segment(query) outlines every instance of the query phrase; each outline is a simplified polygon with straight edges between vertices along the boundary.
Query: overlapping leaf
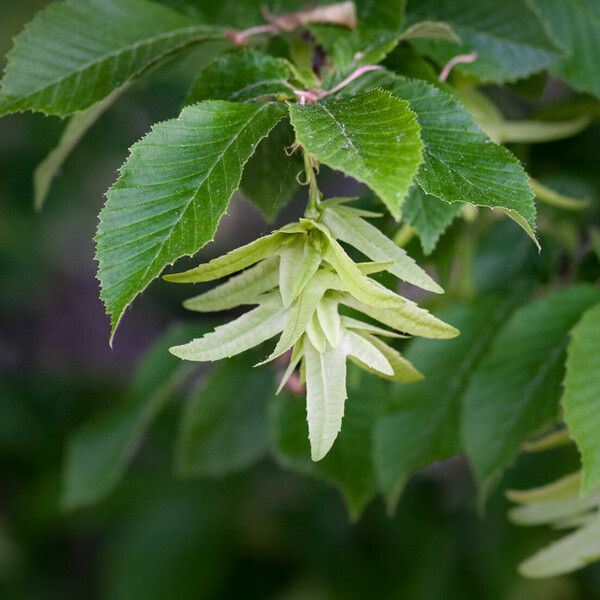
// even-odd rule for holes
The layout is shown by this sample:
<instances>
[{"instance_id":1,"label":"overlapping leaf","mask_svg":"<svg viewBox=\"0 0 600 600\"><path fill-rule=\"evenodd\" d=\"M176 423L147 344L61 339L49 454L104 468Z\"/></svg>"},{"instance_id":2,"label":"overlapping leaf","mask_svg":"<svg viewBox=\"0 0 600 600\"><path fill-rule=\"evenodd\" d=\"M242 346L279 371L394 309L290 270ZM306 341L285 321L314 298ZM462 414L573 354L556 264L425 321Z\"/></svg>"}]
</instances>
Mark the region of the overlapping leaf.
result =
<instances>
[{"instance_id":1,"label":"overlapping leaf","mask_svg":"<svg viewBox=\"0 0 600 600\"><path fill-rule=\"evenodd\" d=\"M551 72L566 81L577 90L590 93L600 98L600 63L597 58L600 54L600 5L594 0L532 0L541 16L550 26L551 30L565 51L564 55L550 65Z\"/></svg>"},{"instance_id":2,"label":"overlapping leaf","mask_svg":"<svg viewBox=\"0 0 600 600\"><path fill-rule=\"evenodd\" d=\"M6 71L0 87L0 115L18 111L31 110L62 116L88 108L161 59L181 49L200 42L222 40L223 48L227 47L222 29L201 25L170 9L146 0L69 0L52 4L38 15L16 39L14 49L9 53Z\"/></svg>"},{"instance_id":3,"label":"overlapping leaf","mask_svg":"<svg viewBox=\"0 0 600 600\"><path fill-rule=\"evenodd\" d=\"M124 473L146 430L178 386L189 372L189 368L167 353L167 349L173 344L184 340L190 336L204 333L203 327L173 327L147 353L137 368L130 390L123 406L84 425L73 437L68 445L64 469L64 480L61 503L70 510L95 503L108 494L117 484Z\"/></svg>"},{"instance_id":4,"label":"overlapping leaf","mask_svg":"<svg viewBox=\"0 0 600 600\"><path fill-rule=\"evenodd\" d=\"M461 43L442 40L414 40L414 44L442 66L455 56L477 51L477 58L474 62L457 66L458 70L475 75L483 81L506 82L522 78L545 68L560 55L561 51L541 20L526 0L507 0L500 6L493 0L481 0L475 4L466 0L425 0L411 3L407 17L409 23L430 19L448 23L461 40Z\"/></svg>"},{"instance_id":5,"label":"overlapping leaf","mask_svg":"<svg viewBox=\"0 0 600 600\"><path fill-rule=\"evenodd\" d=\"M588 311L572 330L567 358L564 396L562 400L565 416L570 432L582 455L583 474L582 479L582 489L586 492L600 485L600 311L600 304Z\"/></svg>"},{"instance_id":6,"label":"overlapping leaf","mask_svg":"<svg viewBox=\"0 0 600 600\"><path fill-rule=\"evenodd\" d=\"M533 196L526 173L515 157L504 148L493 143L479 128L468 111L450 95L422 81L397 77L383 70L365 75L347 88L348 94L363 89L380 87L409 102L418 119L424 144L424 161L416 177L418 183L425 192L447 202L467 202L502 210L514 219L533 237L535 228L535 208Z\"/></svg>"},{"instance_id":7,"label":"overlapping leaf","mask_svg":"<svg viewBox=\"0 0 600 600\"><path fill-rule=\"evenodd\" d=\"M374 458L381 487L388 498L393 499L397 490L413 472L436 460L442 460L461 452L460 427L460 405L471 371L480 359L499 324L505 316L509 303L503 304L490 300L478 302L477 306L463 304L454 306L440 315L444 319L460 329L461 335L453 340L444 342L416 339L407 347L406 358L424 371L425 379L416 385L395 388L386 414L378 421L375 433Z\"/></svg>"},{"instance_id":8,"label":"overlapping leaf","mask_svg":"<svg viewBox=\"0 0 600 600\"><path fill-rule=\"evenodd\" d=\"M113 333L127 305L167 266L183 255L191 255L212 239L230 198L239 184L244 166L256 147L284 114L285 108L275 104L244 104L219 101L210 101L185 108L179 118L159 124L144 138L134 146L118 180L108 192L106 204L101 213L97 239L98 276L102 285L101 296L111 317Z\"/></svg>"},{"instance_id":9,"label":"overlapping leaf","mask_svg":"<svg viewBox=\"0 0 600 600\"><path fill-rule=\"evenodd\" d=\"M176 465L179 473L185 476L204 476L221 477L248 467L266 454L269 446L267 430L267 407L269 399L275 394L274 375L270 368L258 369L252 368L258 357L255 353L221 363L210 373L200 387L192 392L182 415L180 433L177 445Z\"/></svg>"},{"instance_id":10,"label":"overlapping leaf","mask_svg":"<svg viewBox=\"0 0 600 600\"><path fill-rule=\"evenodd\" d=\"M600 300L600 291L592 286L580 284L549 295L516 311L495 338L490 348L473 374L464 397L464 416L462 426L463 441L478 482L487 488L513 459L524 439L557 415L561 382L564 374L564 357L568 332L586 309Z\"/></svg>"},{"instance_id":11,"label":"overlapping leaf","mask_svg":"<svg viewBox=\"0 0 600 600\"><path fill-rule=\"evenodd\" d=\"M450 204L443 201L434 196L425 194L420 187L414 186L411 190L402 210L403 221L413 227L419 237L424 254L432 254L441 236L461 212L463 205L458 202Z\"/></svg>"},{"instance_id":12,"label":"overlapping leaf","mask_svg":"<svg viewBox=\"0 0 600 600\"><path fill-rule=\"evenodd\" d=\"M414 116L407 103L379 90L372 91L339 100L326 100L312 106L291 105L290 110L291 118L298 139L312 155L328 166L342 171L366 184L375 191L395 217L399 216L400 208L422 159L422 144L419 134L419 127Z\"/></svg>"}]
</instances>

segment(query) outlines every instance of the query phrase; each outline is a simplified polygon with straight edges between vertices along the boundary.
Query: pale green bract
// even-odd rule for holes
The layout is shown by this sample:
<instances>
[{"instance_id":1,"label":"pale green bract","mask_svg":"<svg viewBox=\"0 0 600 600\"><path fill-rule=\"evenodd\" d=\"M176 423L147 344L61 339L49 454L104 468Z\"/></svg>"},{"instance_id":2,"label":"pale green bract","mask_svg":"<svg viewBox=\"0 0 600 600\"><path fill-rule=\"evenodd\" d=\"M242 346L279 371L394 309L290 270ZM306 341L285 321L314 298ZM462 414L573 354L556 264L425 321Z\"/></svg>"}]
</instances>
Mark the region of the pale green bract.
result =
<instances>
[{"instance_id":1,"label":"pale green bract","mask_svg":"<svg viewBox=\"0 0 600 600\"><path fill-rule=\"evenodd\" d=\"M420 380L422 376L397 350L382 341L379 337L401 337L400 333L436 338L451 338L459 332L423 309L372 279L368 272L387 270L426 289L442 290L408 256L362 218L365 212L341 206L341 199L319 204L315 219L306 218L187 272L165 276L168 281L184 283L204 282L241 272L220 285L186 302L185 307L202 312L219 311L250 304L256 306L242 316L187 344L170 348L173 354L183 359L195 361L213 361L238 354L281 333L275 348L264 362L271 361L292 350L290 363L282 378L281 390L298 367L306 380L308 426L312 460L320 460L329 452L341 428L346 398L346 360L350 359L366 371L391 380L406 383ZM349 217L349 229L340 227L346 240L377 263L355 263L336 239L335 228L329 229L328 224L340 211ZM341 306L347 306L381 321L389 330L339 313ZM350 234L354 226L361 233L354 238Z\"/></svg>"},{"instance_id":2,"label":"pale green bract","mask_svg":"<svg viewBox=\"0 0 600 600\"><path fill-rule=\"evenodd\" d=\"M519 567L521 574L528 577L538 578L558 576L584 567L600 558L600 489L596 488L587 496L581 497L579 493L581 485L581 473L574 473L541 487L523 491L507 491L508 499L520 505L510 511L509 515L512 521L519 525L530 526L551 525L556 529L570 529L574 530L551 544L523 562Z\"/></svg>"}]
</instances>

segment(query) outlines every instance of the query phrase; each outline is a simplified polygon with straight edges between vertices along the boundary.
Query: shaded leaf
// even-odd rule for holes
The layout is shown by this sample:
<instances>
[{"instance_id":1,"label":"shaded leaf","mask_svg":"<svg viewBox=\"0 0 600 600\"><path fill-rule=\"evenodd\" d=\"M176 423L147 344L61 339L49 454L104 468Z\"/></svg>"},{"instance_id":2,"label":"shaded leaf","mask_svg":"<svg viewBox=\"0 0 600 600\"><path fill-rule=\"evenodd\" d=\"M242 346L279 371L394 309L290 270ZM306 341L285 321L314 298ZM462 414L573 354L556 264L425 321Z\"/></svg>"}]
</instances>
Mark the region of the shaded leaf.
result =
<instances>
[{"instance_id":1,"label":"shaded leaf","mask_svg":"<svg viewBox=\"0 0 600 600\"><path fill-rule=\"evenodd\" d=\"M600 97L600 64L597 58L600 54L600 5L594 0L532 0L533 4L538 10L544 21L548 23L552 32L566 52L562 56L549 66L552 73L568 82L574 89Z\"/></svg>"},{"instance_id":2,"label":"shaded leaf","mask_svg":"<svg viewBox=\"0 0 600 600\"><path fill-rule=\"evenodd\" d=\"M474 63L457 65L456 69L476 76L484 81L505 82L520 79L545 68L560 55L561 51L536 13L525 0L507 0L500 6L493 0L481 0L475 5L467 0L457 0L450 2L443 0L424 0L410 5L407 20L412 23L424 20L438 20L449 24L462 43L440 40L413 40L416 48L432 57L441 67L455 56L476 51L478 55Z\"/></svg>"},{"instance_id":3,"label":"shaded leaf","mask_svg":"<svg viewBox=\"0 0 600 600\"><path fill-rule=\"evenodd\" d=\"M192 392L183 412L180 433L177 444L176 466L182 476L207 476L220 477L246 468L264 456L269 446L267 427L267 404L275 392L275 376L270 368L254 369L253 365L257 360L256 352L222 362L210 373L198 389Z\"/></svg>"},{"instance_id":4,"label":"shaded leaf","mask_svg":"<svg viewBox=\"0 0 600 600\"><path fill-rule=\"evenodd\" d=\"M189 367L169 355L167 350L171 345L192 335L202 333L202 329L195 327L175 327L162 337L145 355L136 370L131 387L122 407L107 415L103 415L85 424L72 438L68 444L64 467L64 478L61 502L64 507L71 510L92 504L103 498L118 484L150 424L164 406L174 391L189 373Z\"/></svg>"},{"instance_id":5,"label":"shaded leaf","mask_svg":"<svg viewBox=\"0 0 600 600\"><path fill-rule=\"evenodd\" d=\"M384 493L389 500L393 500L398 490L413 473L435 461L443 460L461 452L460 429L460 403L470 375L496 330L505 317L509 306L495 301L478 301L477 306L464 304L456 305L442 313L443 318L461 330L461 335L452 340L444 342L418 339L411 341L405 353L406 358L423 372L425 377L421 382L411 386L394 388L387 414L380 419L375 430L374 459L380 484Z\"/></svg>"},{"instance_id":6,"label":"shaded leaf","mask_svg":"<svg viewBox=\"0 0 600 600\"><path fill-rule=\"evenodd\" d=\"M291 69L286 61L256 50L243 49L222 56L201 71L192 86L186 99L186 105L192 104L206 100L223 100L243 102L265 96L276 96L282 98L295 98L293 87L287 80L294 78Z\"/></svg>"},{"instance_id":7,"label":"shaded leaf","mask_svg":"<svg viewBox=\"0 0 600 600\"><path fill-rule=\"evenodd\" d=\"M403 219L414 229L419 237L423 251L427 256L433 252L440 238L462 210L463 204L459 202L450 204L441 200L434 196L426 194L421 188L415 186L411 190L402 210Z\"/></svg>"},{"instance_id":8,"label":"shaded leaf","mask_svg":"<svg viewBox=\"0 0 600 600\"><path fill-rule=\"evenodd\" d=\"M600 484L600 314L600 303L585 313L582 318L571 331L571 339L567 352L566 373L562 403L564 410L564 417L572 437L577 444L582 456L582 490L587 493Z\"/></svg>"},{"instance_id":9,"label":"shaded leaf","mask_svg":"<svg viewBox=\"0 0 600 600\"><path fill-rule=\"evenodd\" d=\"M569 329L576 323L582 312L600 300L600 291L589 285L580 284L548 295L517 310L499 332L473 374L463 399L462 438L476 479L486 492L494 481L511 462L525 438L557 416L561 382L564 374L564 354Z\"/></svg>"}]
</instances>

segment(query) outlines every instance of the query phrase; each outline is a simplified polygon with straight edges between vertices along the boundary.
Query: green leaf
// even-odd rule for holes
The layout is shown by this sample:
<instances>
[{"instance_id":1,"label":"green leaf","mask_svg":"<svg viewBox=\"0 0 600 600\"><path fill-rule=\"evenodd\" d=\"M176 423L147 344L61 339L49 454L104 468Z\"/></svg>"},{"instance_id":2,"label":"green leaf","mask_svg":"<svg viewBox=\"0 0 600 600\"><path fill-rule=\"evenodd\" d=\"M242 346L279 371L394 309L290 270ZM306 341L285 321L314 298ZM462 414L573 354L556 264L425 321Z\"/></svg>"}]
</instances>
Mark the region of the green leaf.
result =
<instances>
[{"instance_id":1,"label":"green leaf","mask_svg":"<svg viewBox=\"0 0 600 600\"><path fill-rule=\"evenodd\" d=\"M364 183L377 193L393 215L398 218L401 206L422 159L422 145L416 120L407 103L379 90L373 90L363 94L338 100L326 100L312 106L290 105L290 113L298 141L320 161L333 168L338 169Z\"/></svg>"},{"instance_id":2,"label":"green leaf","mask_svg":"<svg viewBox=\"0 0 600 600\"><path fill-rule=\"evenodd\" d=\"M458 65L457 70L474 75L484 81L503 82L520 79L545 68L560 55L560 50L535 11L525 0L507 0L500 6L493 0L481 0L475 5L467 0L457 0L450 2L443 0L423 0L411 4L407 18L410 23L426 20L438 20L449 24L460 39L461 43L442 40L414 40L413 44L421 51L430 56L441 66L445 64L455 56L476 51L478 55L474 63Z\"/></svg>"},{"instance_id":3,"label":"green leaf","mask_svg":"<svg viewBox=\"0 0 600 600\"><path fill-rule=\"evenodd\" d=\"M275 336L283 330L288 320L288 310L282 306L278 293L274 293L267 298L263 300L262 304L236 319L218 327L212 332L205 335L186 344L169 348L169 352L182 359L192 361L214 361L237 355Z\"/></svg>"},{"instance_id":4,"label":"green leaf","mask_svg":"<svg viewBox=\"0 0 600 600\"><path fill-rule=\"evenodd\" d=\"M315 349L309 340L305 338L304 345L304 360L306 372L306 408L312 461L318 461L324 458L331 448L341 428L345 402L347 397L346 382L346 356L340 345L336 348L327 347L325 352L320 352Z\"/></svg>"},{"instance_id":5,"label":"green leaf","mask_svg":"<svg viewBox=\"0 0 600 600\"><path fill-rule=\"evenodd\" d=\"M277 287L279 279L279 267L277 258L267 259L231 278L226 282L198 296L192 298L184 302L184 307L190 310L201 312L213 312L227 310L244 305L260 304L261 295Z\"/></svg>"},{"instance_id":6,"label":"green leaf","mask_svg":"<svg viewBox=\"0 0 600 600\"><path fill-rule=\"evenodd\" d=\"M192 85L186 100L187 105L196 103L200 101L216 99L242 102L259 98L265 96L275 96L281 99L287 98L291 100L295 98L293 87L287 80L293 79L293 74L289 65L285 60L277 58L256 50L244 49L222 56L202 70Z\"/></svg>"},{"instance_id":7,"label":"green leaf","mask_svg":"<svg viewBox=\"0 0 600 600\"><path fill-rule=\"evenodd\" d=\"M436 340L414 339L409 345L405 353L406 359L417 366L424 374L424 380L409 387L394 387L387 414L379 420L375 432L374 459L381 488L389 501L393 500L410 475L433 462L445 459L461 452L460 433L460 403L470 374L508 310L510 304L480 299L477 304L458 304L443 312L441 316L461 330L461 335L454 339L443 342Z\"/></svg>"},{"instance_id":8,"label":"green leaf","mask_svg":"<svg viewBox=\"0 0 600 600\"><path fill-rule=\"evenodd\" d=\"M226 45L222 29L202 25L172 10L146 0L68 0L53 4L38 14L16 39L14 47L9 54L5 74L0 86L0 115L18 111L31 110L62 116L88 108L160 60L191 45L212 40L223 40L224 49Z\"/></svg>"},{"instance_id":9,"label":"green leaf","mask_svg":"<svg viewBox=\"0 0 600 600\"><path fill-rule=\"evenodd\" d=\"M169 264L184 255L191 255L212 239L231 196L239 184L244 166L256 147L283 115L285 108L274 104L257 105L210 101L185 108L179 118L156 125L146 137L134 145L117 181L107 193L107 201L101 212L97 238L98 277L102 287L101 296L111 317L113 335L125 309L142 290Z\"/></svg>"},{"instance_id":10,"label":"green leaf","mask_svg":"<svg viewBox=\"0 0 600 600\"><path fill-rule=\"evenodd\" d=\"M388 270L402 280L426 290L442 294L442 288L402 249L375 227L357 215L353 209L343 206L333 206L324 210L321 220L337 239L350 244L374 261L389 261L394 263Z\"/></svg>"},{"instance_id":11,"label":"green leaf","mask_svg":"<svg viewBox=\"0 0 600 600\"><path fill-rule=\"evenodd\" d=\"M432 253L442 235L460 213L463 207L462 203L456 202L451 204L443 201L434 196L426 194L421 188L415 186L411 190L402 210L403 220L414 229L419 237L423 251L427 255Z\"/></svg>"},{"instance_id":12,"label":"green leaf","mask_svg":"<svg viewBox=\"0 0 600 600\"><path fill-rule=\"evenodd\" d=\"M177 444L176 464L178 472L183 476L205 476L220 477L246 468L266 455L269 445L267 429L267 404L275 392L275 379L271 368L254 369L252 365L258 360L255 353L220 363L191 395L183 412L180 433Z\"/></svg>"},{"instance_id":13,"label":"green leaf","mask_svg":"<svg viewBox=\"0 0 600 600\"><path fill-rule=\"evenodd\" d=\"M276 399L270 406L270 429L273 447L277 458L285 467L329 481L339 489L347 504L352 517L357 518L365 506L377 493L377 483L372 460L372 449L373 425L383 409L389 390L389 384L375 377L365 375L350 364L348 376L349 399L346 403L343 427L329 454L322 460L316 463L311 461L304 401L289 394Z\"/></svg>"},{"instance_id":14,"label":"green leaf","mask_svg":"<svg viewBox=\"0 0 600 600\"><path fill-rule=\"evenodd\" d=\"M347 87L347 92L380 87L409 102L418 119L424 144L424 161L416 177L417 182L425 192L447 202L467 202L478 205L501 209L521 225L530 236L534 238L535 222L535 206L532 192L526 173L516 158L506 149L493 143L481 130L474 121L469 111L450 95L422 81L398 77L384 71L377 71L365 75Z\"/></svg>"},{"instance_id":15,"label":"green leaf","mask_svg":"<svg viewBox=\"0 0 600 600\"><path fill-rule=\"evenodd\" d=\"M122 86L101 101L82 112L75 114L68 122L62 134L58 144L37 167L34 174L34 205L37 210L41 210L45 202L49 190L53 180L61 168L65 160L86 133L106 110L121 94L127 86Z\"/></svg>"},{"instance_id":16,"label":"green leaf","mask_svg":"<svg viewBox=\"0 0 600 600\"><path fill-rule=\"evenodd\" d=\"M192 335L203 332L197 327L175 327L162 337L145 355L136 370L132 384L123 405L110 414L100 416L84 425L69 441L65 458L63 487L61 502L64 507L70 510L93 504L109 494L123 476L148 427L189 372L189 367L168 354L167 347Z\"/></svg>"},{"instance_id":17,"label":"green leaf","mask_svg":"<svg viewBox=\"0 0 600 600\"><path fill-rule=\"evenodd\" d=\"M564 374L564 352L568 339L568 332L586 309L600 300L600 291L589 285L580 284L552 293L516 311L496 336L486 354L473 374L463 399L462 438L477 481L483 488L484 494L513 459L525 438L557 416L561 382Z\"/></svg>"},{"instance_id":18,"label":"green leaf","mask_svg":"<svg viewBox=\"0 0 600 600\"><path fill-rule=\"evenodd\" d=\"M284 119L270 132L269 136L260 143L246 166L240 186L242 192L261 212L267 221L272 222L277 216L284 205L291 200L294 193L298 188L298 175L303 172L303 162L300 152L288 153L295 140L294 133L288 118Z\"/></svg>"},{"instance_id":19,"label":"green leaf","mask_svg":"<svg viewBox=\"0 0 600 600\"><path fill-rule=\"evenodd\" d=\"M596 57L600 55L600 37L597 33L600 29L600 5L594 0L533 0L533 4L537 9L544 21L548 23L552 32L565 51L564 55L549 66L552 73L568 82L574 89L600 97L600 66Z\"/></svg>"},{"instance_id":20,"label":"green leaf","mask_svg":"<svg viewBox=\"0 0 600 600\"><path fill-rule=\"evenodd\" d=\"M375 64L381 61L396 45L401 34L404 17L406 0L390 0L373 2L372 0L356 0L358 23L356 30L350 31L327 25L312 26L310 29L326 52L336 69L342 70L363 64Z\"/></svg>"},{"instance_id":21,"label":"green leaf","mask_svg":"<svg viewBox=\"0 0 600 600\"><path fill-rule=\"evenodd\" d=\"M600 438L598 434L600 430L600 304L587 311L571 331L571 340L568 346L563 400L564 417L572 436L581 452L583 469L582 484L582 492L587 493L600 484Z\"/></svg>"}]
</instances>

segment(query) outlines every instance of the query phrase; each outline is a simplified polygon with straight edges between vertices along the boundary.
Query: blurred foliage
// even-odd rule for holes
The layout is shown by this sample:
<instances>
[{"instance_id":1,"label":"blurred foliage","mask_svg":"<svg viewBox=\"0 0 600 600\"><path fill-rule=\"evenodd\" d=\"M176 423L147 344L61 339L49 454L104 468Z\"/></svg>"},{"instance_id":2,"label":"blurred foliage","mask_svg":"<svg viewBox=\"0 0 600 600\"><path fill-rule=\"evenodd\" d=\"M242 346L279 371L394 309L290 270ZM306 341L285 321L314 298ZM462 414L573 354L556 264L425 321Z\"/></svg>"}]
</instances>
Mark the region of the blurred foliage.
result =
<instances>
[{"instance_id":1,"label":"blurred foliage","mask_svg":"<svg viewBox=\"0 0 600 600\"><path fill-rule=\"evenodd\" d=\"M257 598L317 600L363 598L557 600L600 598L600 566L591 566L575 575L542 581L524 581L517 573L515 565L556 535L543 528L527 530L515 527L504 518L508 504L498 492L492 497L485 516L476 515L474 487L465 461L459 457L433 466L409 481L391 517L381 499L373 502L357 522L349 521L347 509L337 492L320 481L283 471L272 459L262 459L249 470L219 478L177 479L172 465L182 399L174 396L150 428L128 475L105 500L91 507L65 513L60 502L63 458L68 439L88 420L118 409L131 394L130 375L142 355L175 315L184 316L179 303L189 293L157 283L146 293L122 328L114 350L107 345L108 323L98 297L92 241L102 197L130 145L154 122L177 113L194 70L189 66L203 57L191 54L167 74L161 68L151 80L134 86L95 124L54 184L43 217L32 210L31 173L61 135L59 120L19 114L0 121L0 270L4 290L0 297L0 597L4 599L118 599ZM485 217L475 222L455 221L430 260L422 254L417 239L408 248L420 261L433 260L443 280L451 282L449 299L463 298L468 305L470 292L509 292L525 281L548 287L556 270L565 281L600 277L600 259L592 253L580 254L578 232L598 218L600 126L596 124L573 139L532 147L514 147L538 179L560 172L565 192L591 194L592 206L586 213L566 213L545 206L540 217L543 252L540 256L514 224ZM573 447L520 458L507 474L505 485L516 488L545 482L551 474L562 475L578 463ZM223 223L219 238L203 252L208 257L268 230L258 213L238 200ZM0 49L7 50L10 39L44 2L0 0ZM302 465L302 448L284 448L280 460L302 471L319 469L317 475L339 481L354 465ZM473 260L474 280L465 282L457 265L449 261L465 237L475 241L461 258ZM281 414L282 404L270 406L271 418L302 420L302 415ZM207 384L217 395L225 393L218 372ZM513 95L505 100L510 110L520 110L526 100ZM357 493L357 504L370 497L369 480ZM380 382L374 381L361 399L370 400ZM338 190L349 184L332 180L328 188ZM264 448L259 440L254 458L262 457ZM194 452L211 453L211 448L194 448ZM197 417L219 420L217 413ZM198 388L193 376L187 388Z\"/></svg>"}]
</instances>

